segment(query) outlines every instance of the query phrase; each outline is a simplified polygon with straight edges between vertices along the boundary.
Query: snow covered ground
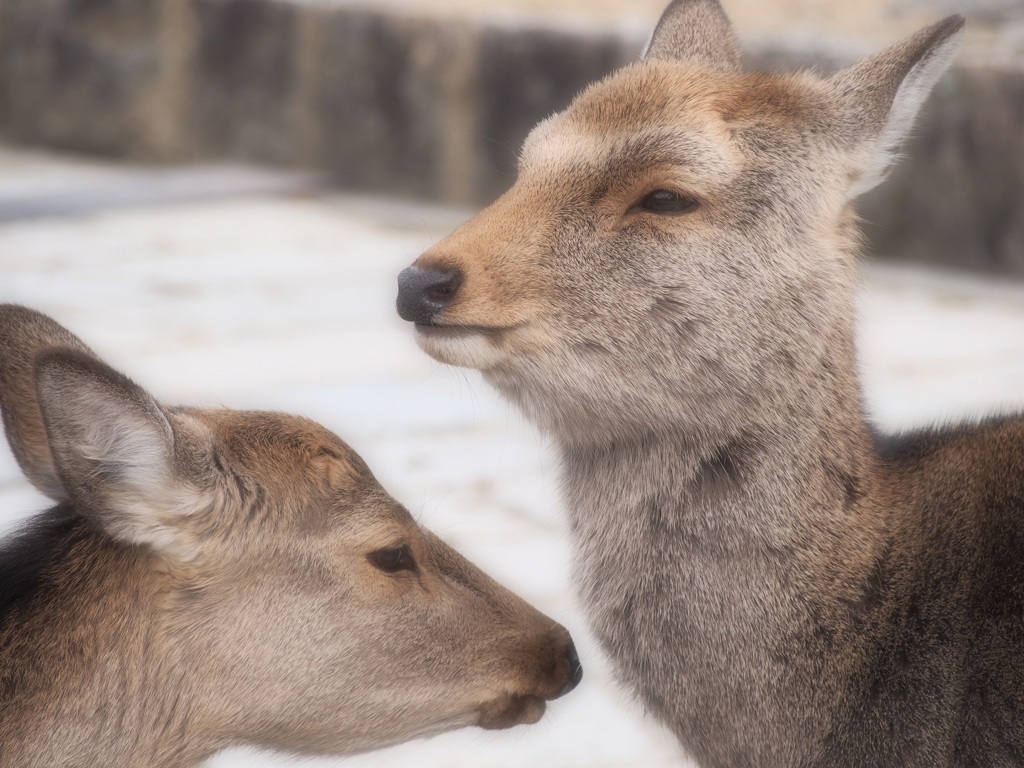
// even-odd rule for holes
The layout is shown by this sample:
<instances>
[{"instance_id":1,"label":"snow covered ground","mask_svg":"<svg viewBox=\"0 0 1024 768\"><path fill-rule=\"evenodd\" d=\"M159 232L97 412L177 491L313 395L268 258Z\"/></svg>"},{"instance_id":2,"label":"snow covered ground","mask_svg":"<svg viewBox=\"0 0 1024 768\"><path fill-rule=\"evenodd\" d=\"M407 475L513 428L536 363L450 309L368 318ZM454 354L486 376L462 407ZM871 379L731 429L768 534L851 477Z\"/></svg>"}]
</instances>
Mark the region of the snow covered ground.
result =
<instances>
[{"instance_id":1,"label":"snow covered ground","mask_svg":"<svg viewBox=\"0 0 1024 768\"><path fill-rule=\"evenodd\" d=\"M396 273L468 214L462 212L324 194L280 195L266 193L11 221L0 224L0 300L25 303L53 315L104 357L167 402L283 409L317 418L361 452L385 487L423 521L490 573L567 626L576 638L585 669L584 683L571 695L552 704L540 724L496 733L472 729L344 760L303 761L237 750L211 760L212 768L307 766L531 767L650 768L687 764L673 739L646 717L612 681L568 589L566 537L558 507L555 461L545 442L472 373L443 368L421 353L394 309ZM902 267L875 265L867 269L861 304L862 354L868 400L879 422L892 428L1024 406L1024 286ZM0 452L0 529L45 506L4 447ZM0 205L23 194L32 167L17 169L16 153L0 158Z\"/></svg>"}]
</instances>

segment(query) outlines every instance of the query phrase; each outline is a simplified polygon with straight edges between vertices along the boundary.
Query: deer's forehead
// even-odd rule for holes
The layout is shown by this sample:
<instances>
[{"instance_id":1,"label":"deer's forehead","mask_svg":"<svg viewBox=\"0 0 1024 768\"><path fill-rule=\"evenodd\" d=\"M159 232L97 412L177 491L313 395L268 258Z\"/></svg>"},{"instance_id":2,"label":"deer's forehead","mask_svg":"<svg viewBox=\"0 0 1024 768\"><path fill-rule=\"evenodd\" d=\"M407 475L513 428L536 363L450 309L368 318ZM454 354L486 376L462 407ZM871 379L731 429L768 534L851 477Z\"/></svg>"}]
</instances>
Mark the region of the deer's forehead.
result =
<instances>
[{"instance_id":1,"label":"deer's forehead","mask_svg":"<svg viewBox=\"0 0 1024 768\"><path fill-rule=\"evenodd\" d=\"M619 134L584 133L564 130L564 126L553 124L550 130L534 139L524 151L520 164L520 177L525 179L540 178L551 180L558 186L565 186L565 181L586 183L598 188L604 188L652 169L671 169L680 182L715 187L725 185L741 169L741 160L738 153L726 142L720 142L700 132L676 128L658 128Z\"/></svg>"},{"instance_id":2,"label":"deer's forehead","mask_svg":"<svg viewBox=\"0 0 1024 768\"><path fill-rule=\"evenodd\" d=\"M270 412L218 410L194 413L210 430L216 455L226 470L251 475L265 485L286 487L295 483L325 483L339 490L358 490L363 487L376 485L369 470L358 454L331 432L316 422L300 417Z\"/></svg>"},{"instance_id":3,"label":"deer's forehead","mask_svg":"<svg viewBox=\"0 0 1024 768\"><path fill-rule=\"evenodd\" d=\"M652 72L639 69L614 75L583 92L569 108L538 125L526 139L520 159L520 173L538 172L563 176L577 171L592 175L616 176L660 165L670 165L684 169L694 177L714 183L724 182L738 171L740 157L731 139L730 130L718 107L716 93L701 89L703 81L692 83L666 77L663 68L654 67Z\"/></svg>"},{"instance_id":4,"label":"deer's forehead","mask_svg":"<svg viewBox=\"0 0 1024 768\"><path fill-rule=\"evenodd\" d=\"M634 64L589 87L564 111L539 124L526 139L520 161L520 171L570 176L575 171L607 175L664 164L684 169L697 180L722 185L752 163L760 165L786 161L794 145L805 146L826 134L834 119L827 86L810 72L783 76L759 74L732 74L711 72L676 62L658 62Z\"/></svg>"},{"instance_id":5,"label":"deer's forehead","mask_svg":"<svg viewBox=\"0 0 1024 768\"><path fill-rule=\"evenodd\" d=\"M710 124L720 119L720 103L743 88L736 75L713 72L677 62L640 62L624 68L588 87L577 96L565 113L574 123L596 127L612 133L634 130L639 126L688 123L693 125Z\"/></svg>"}]
</instances>

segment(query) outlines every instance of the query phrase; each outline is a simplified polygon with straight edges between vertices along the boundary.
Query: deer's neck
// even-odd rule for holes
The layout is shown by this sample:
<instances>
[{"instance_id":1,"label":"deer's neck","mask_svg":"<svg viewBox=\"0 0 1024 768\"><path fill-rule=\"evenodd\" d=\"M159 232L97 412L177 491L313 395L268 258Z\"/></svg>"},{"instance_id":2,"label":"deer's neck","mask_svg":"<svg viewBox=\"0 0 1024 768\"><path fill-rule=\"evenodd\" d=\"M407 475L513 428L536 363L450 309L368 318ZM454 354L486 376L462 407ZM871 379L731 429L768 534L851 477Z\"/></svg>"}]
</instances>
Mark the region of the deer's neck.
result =
<instances>
[{"instance_id":1,"label":"deer's neck","mask_svg":"<svg viewBox=\"0 0 1024 768\"><path fill-rule=\"evenodd\" d=\"M7 686L0 685L0 768L20 766L81 765L179 767L194 765L209 752L194 733L185 671L195 662L184 663L187 652L161 631L160 609L164 596L145 554L105 541L91 532L84 521L65 534L68 540L55 544L62 554L48 569L30 602L13 615L0 633L0 681L7 679Z\"/></svg>"},{"instance_id":2,"label":"deer's neck","mask_svg":"<svg viewBox=\"0 0 1024 768\"><path fill-rule=\"evenodd\" d=\"M744 419L741 404L758 398L736 396L736 417L721 425L673 423L665 410L622 430L613 404L607 425L590 421L585 439L555 433L564 459L565 489L572 528L584 537L608 515L622 525L621 517L628 509L634 521L649 517L650 535L726 550L771 550L782 546L794 551L823 546L842 533L865 535L881 526L864 503L873 495L880 480L873 439L864 412L856 372L852 330L843 322L833 333L824 358L805 368L811 372L783 387L788 393L787 399L759 405Z\"/></svg>"},{"instance_id":3,"label":"deer's neck","mask_svg":"<svg viewBox=\"0 0 1024 768\"><path fill-rule=\"evenodd\" d=\"M673 728L684 744L710 764L798 764L809 756L780 754L788 745L813 744L827 726L845 676L853 674L859 638L851 606L861 605L872 588L872 576L886 548L886 521L874 511L878 472L853 370L852 345L838 344L818 381L805 385L774 421L751 423L731 434L694 436L683 423L649 431L643 439L616 440L613 433L603 444L562 442L564 491L576 546L575 581L595 631L619 671L656 715ZM801 703L793 709L778 708L779 701ZM785 733L806 738L779 738Z\"/></svg>"}]
</instances>

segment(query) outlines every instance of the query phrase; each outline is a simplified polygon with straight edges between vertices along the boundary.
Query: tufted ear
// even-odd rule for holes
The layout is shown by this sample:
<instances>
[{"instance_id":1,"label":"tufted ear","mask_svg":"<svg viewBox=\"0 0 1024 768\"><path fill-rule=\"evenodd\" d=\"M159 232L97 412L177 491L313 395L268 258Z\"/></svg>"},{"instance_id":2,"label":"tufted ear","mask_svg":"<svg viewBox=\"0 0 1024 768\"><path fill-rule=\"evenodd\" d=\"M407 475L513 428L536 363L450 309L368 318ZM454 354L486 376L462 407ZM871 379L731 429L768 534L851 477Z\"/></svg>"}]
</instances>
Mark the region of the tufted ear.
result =
<instances>
[{"instance_id":1,"label":"tufted ear","mask_svg":"<svg viewBox=\"0 0 1024 768\"><path fill-rule=\"evenodd\" d=\"M193 553L187 552L180 524L183 519L202 508L202 493L178 467L175 457L175 435L168 418L153 398L135 383L92 356L63 348L41 352L36 361L36 388L52 456L60 480L76 510L98 522L112 537L128 543L148 545L160 552L187 559Z\"/></svg>"},{"instance_id":2,"label":"tufted ear","mask_svg":"<svg viewBox=\"0 0 1024 768\"><path fill-rule=\"evenodd\" d=\"M963 36L964 17L955 14L863 61L832 76L828 82L839 103L840 135L844 136L852 158L848 199L852 199L878 185L894 166L903 143L908 136L920 108L936 83L953 61Z\"/></svg>"},{"instance_id":3,"label":"tufted ear","mask_svg":"<svg viewBox=\"0 0 1024 768\"><path fill-rule=\"evenodd\" d=\"M728 18L717 0L673 0L663 13L642 58L646 60L677 60L720 71L738 71L740 59L739 45Z\"/></svg>"}]
</instances>

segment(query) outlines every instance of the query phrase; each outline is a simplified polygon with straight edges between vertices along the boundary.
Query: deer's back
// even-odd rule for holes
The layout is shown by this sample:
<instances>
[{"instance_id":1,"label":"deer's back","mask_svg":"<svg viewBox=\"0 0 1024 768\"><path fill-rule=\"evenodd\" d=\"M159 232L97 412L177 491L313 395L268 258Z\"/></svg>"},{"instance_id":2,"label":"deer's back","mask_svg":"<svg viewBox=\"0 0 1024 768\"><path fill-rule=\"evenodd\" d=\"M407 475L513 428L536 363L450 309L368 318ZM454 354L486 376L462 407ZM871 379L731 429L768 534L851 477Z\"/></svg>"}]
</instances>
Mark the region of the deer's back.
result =
<instances>
[{"instance_id":1,"label":"deer's back","mask_svg":"<svg viewBox=\"0 0 1024 768\"><path fill-rule=\"evenodd\" d=\"M1024 418L998 418L975 424L920 432L880 441L880 451L889 477L891 533L891 548L879 563L877 578L863 608L864 629L874 637L872 653L852 685L854 706L848 723L834 732L826 765L1024 765Z\"/></svg>"},{"instance_id":2,"label":"deer's back","mask_svg":"<svg viewBox=\"0 0 1024 768\"><path fill-rule=\"evenodd\" d=\"M85 522L67 505L61 505L30 520L18 531L0 545L0 637L4 636L17 620L23 620L55 566L65 558L72 542L79 536Z\"/></svg>"},{"instance_id":3,"label":"deer's back","mask_svg":"<svg viewBox=\"0 0 1024 768\"><path fill-rule=\"evenodd\" d=\"M92 524L67 505L61 505L33 519L0 547L0 752L0 766L30 764L41 747L36 731L58 713L80 713L101 706L102 694L88 699L88 692L118 686L118 681L106 680L99 686L94 679L99 660L140 622L145 609L133 594L140 591L140 575L127 547L103 540ZM121 681L120 698L131 697L132 691ZM65 744L67 754L74 754L75 744ZM114 735L93 733L98 738Z\"/></svg>"}]
</instances>

